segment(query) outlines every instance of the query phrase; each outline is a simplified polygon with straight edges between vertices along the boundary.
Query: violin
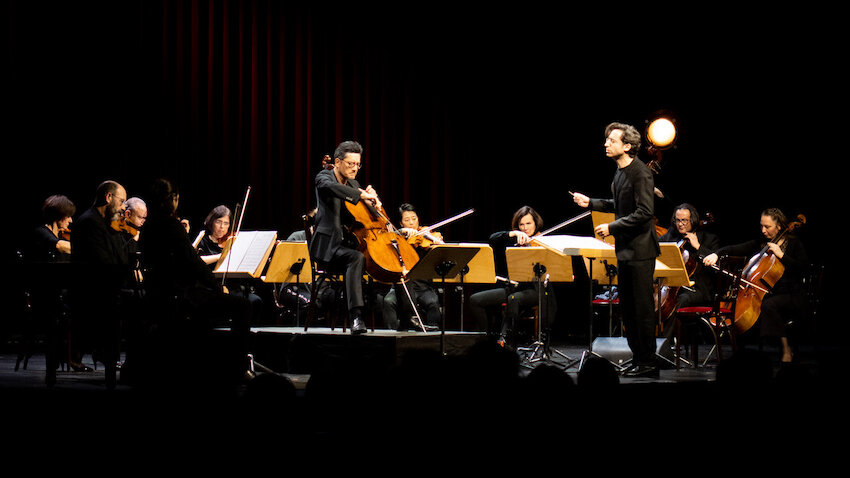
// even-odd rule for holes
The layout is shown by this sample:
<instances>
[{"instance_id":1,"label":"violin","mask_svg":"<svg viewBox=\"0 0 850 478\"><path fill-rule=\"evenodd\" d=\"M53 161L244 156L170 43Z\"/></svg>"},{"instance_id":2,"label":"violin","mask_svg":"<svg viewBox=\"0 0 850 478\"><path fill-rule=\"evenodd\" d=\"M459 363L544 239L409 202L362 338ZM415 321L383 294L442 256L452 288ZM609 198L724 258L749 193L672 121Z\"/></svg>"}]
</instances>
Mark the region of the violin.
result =
<instances>
[{"instance_id":1,"label":"violin","mask_svg":"<svg viewBox=\"0 0 850 478\"><path fill-rule=\"evenodd\" d=\"M734 326L738 333L743 333L750 329L759 317L761 309L761 303L764 297L775 285L784 273L785 267L771 250L768 243L757 254L750 258L745 266L741 276L742 286L737 295L735 313ZM797 216L797 221L791 222L772 242L784 246L785 235L806 223L806 217L801 214Z\"/></svg>"},{"instance_id":2,"label":"violin","mask_svg":"<svg viewBox=\"0 0 850 478\"><path fill-rule=\"evenodd\" d=\"M427 249L436 244L443 244L444 242L441 233L437 232L426 232L427 230L421 227L416 233L410 234L407 238L408 243L415 248L420 248Z\"/></svg>"},{"instance_id":3,"label":"violin","mask_svg":"<svg viewBox=\"0 0 850 478\"><path fill-rule=\"evenodd\" d=\"M139 232L139 228L128 222L123 216L121 219L112 221L111 224L112 229L119 232L126 232L132 236L136 236Z\"/></svg>"},{"instance_id":4,"label":"violin","mask_svg":"<svg viewBox=\"0 0 850 478\"><path fill-rule=\"evenodd\" d=\"M58 238L62 240L69 241L71 240L71 231L70 227L63 227L58 230Z\"/></svg>"}]
</instances>

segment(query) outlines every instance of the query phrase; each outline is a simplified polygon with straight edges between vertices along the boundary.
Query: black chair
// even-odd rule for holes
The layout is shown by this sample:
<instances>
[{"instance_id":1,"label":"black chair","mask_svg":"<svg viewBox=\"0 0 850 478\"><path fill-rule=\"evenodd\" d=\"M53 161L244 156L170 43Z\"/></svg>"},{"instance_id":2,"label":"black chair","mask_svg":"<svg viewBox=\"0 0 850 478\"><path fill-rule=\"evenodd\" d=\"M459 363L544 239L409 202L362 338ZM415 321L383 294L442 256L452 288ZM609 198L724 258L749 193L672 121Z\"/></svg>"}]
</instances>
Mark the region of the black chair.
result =
<instances>
[{"instance_id":1,"label":"black chair","mask_svg":"<svg viewBox=\"0 0 850 478\"><path fill-rule=\"evenodd\" d=\"M722 350L721 341L724 336L728 336L733 350L737 349L735 326L734 326L736 302L740 284L742 271L747 258L735 256L723 256L718 259L715 270L715 276L716 280L714 297L710 305L678 308L674 311L676 340L675 353L677 371L681 365L681 354L682 332L683 327L696 328L693 326L705 325L712 335L714 345L707 355L703 366L716 350L718 361L722 360ZM693 366L698 368L698 342L692 333L689 342Z\"/></svg>"},{"instance_id":2,"label":"black chair","mask_svg":"<svg viewBox=\"0 0 850 478\"><path fill-rule=\"evenodd\" d=\"M318 304L321 294L326 290L333 290L333 300L331 304L336 311L332 312L332 307L325 307L325 318L329 320L330 329L334 331L337 317L341 316L343 324L342 328L344 333L347 325L347 315L345 311L345 294L344 281L345 271L327 267L314 259L311 254L310 261L313 280L310 287L310 300L307 306L304 328L305 333L318 314ZM316 219L312 216L305 213L302 217L304 227L305 237L309 251Z\"/></svg>"}]
</instances>

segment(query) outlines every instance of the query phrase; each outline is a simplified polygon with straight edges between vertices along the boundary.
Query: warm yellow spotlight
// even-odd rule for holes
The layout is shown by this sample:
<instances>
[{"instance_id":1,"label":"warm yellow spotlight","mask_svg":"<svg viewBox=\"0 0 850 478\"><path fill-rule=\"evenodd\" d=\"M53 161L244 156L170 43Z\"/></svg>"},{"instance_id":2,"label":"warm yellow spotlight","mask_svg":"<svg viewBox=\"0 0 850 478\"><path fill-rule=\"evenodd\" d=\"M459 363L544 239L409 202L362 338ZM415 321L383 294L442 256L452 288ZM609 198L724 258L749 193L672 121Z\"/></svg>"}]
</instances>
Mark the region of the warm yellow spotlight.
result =
<instances>
[{"instance_id":1,"label":"warm yellow spotlight","mask_svg":"<svg viewBox=\"0 0 850 478\"><path fill-rule=\"evenodd\" d=\"M648 141L657 148L661 149L666 148L672 145L676 138L676 129L674 124L669 119L663 118L659 118L652 121L647 128L646 136Z\"/></svg>"}]
</instances>

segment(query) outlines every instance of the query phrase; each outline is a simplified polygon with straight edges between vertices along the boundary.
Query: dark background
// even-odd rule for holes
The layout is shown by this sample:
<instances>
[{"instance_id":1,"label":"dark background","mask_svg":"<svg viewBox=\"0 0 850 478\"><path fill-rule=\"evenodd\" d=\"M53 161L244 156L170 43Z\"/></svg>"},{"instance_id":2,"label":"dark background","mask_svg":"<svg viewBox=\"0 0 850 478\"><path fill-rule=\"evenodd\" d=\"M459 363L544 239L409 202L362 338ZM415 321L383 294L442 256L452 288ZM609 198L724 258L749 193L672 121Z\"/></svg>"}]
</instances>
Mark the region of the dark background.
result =
<instances>
[{"instance_id":1,"label":"dark background","mask_svg":"<svg viewBox=\"0 0 850 478\"><path fill-rule=\"evenodd\" d=\"M282 238L300 227L300 215L315 205L312 181L322 158L344 139L356 139L366 147L359 179L377 188L390 214L400 202L414 202L427 225L474 207L477 213L441 229L448 241L484 242L491 232L508 228L512 213L526 203L537 209L550 226L581 213L566 191L607 196L614 166L602 149L604 126L612 121L629 122L642 129L657 111L671 112L680 131L675 148L664 152L656 184L671 200L656 203L657 218L666 227L674 203L689 202L713 214L724 245L756 236L760 210L773 206L808 217L802 234L813 261L827 265L822 329L826 338L843 340L845 321L838 311L843 249L838 205L840 177L846 172L845 123L837 121L847 102L839 67L846 53L828 12L779 10L632 11L622 8L525 8L517 3L498 8L436 3L385 8L321 4L313 8L272 1L150 1L34 2L7 0L4 45L3 195L9 215L3 249L7 257L40 222L39 205L50 194L66 194L77 204L79 214L92 203L95 187L106 178L120 181L131 195L144 197L153 178L171 177L181 189L181 214L193 223L193 237L208 211L220 203L233 207L251 185L242 230L277 230ZM590 222L580 221L560 233L590 235Z\"/></svg>"}]
</instances>

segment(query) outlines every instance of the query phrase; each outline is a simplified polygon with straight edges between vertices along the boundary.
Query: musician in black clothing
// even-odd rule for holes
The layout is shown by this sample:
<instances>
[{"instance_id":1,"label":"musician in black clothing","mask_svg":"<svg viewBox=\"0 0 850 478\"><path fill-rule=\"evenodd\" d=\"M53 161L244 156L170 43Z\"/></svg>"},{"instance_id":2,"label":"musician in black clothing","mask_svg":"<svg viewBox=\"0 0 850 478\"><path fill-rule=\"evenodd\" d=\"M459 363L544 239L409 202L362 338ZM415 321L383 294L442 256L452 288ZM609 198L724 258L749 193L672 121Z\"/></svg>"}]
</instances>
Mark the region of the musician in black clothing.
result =
<instances>
[{"instance_id":1,"label":"musician in black clothing","mask_svg":"<svg viewBox=\"0 0 850 478\"><path fill-rule=\"evenodd\" d=\"M46 381L49 386L55 384L55 371L58 366L58 357L62 354L68 354L69 367L76 371L91 371L92 369L82 364L80 348L78 341L80 334L75 322L68 323L68 351L60 351L60 323L63 316L67 314L68 300L67 284L61 280L57 283L37 276L38 286L29 288L31 308L36 322L45 328L47 344L46 361ZM75 204L64 195L52 195L45 200L42 206L43 224L36 227L31 238L24 250L24 260L31 265L62 263L70 263L71 243L65 234L69 234L76 208ZM57 274L50 271L51 277L55 278Z\"/></svg>"},{"instance_id":2,"label":"musician in black clothing","mask_svg":"<svg viewBox=\"0 0 850 478\"><path fill-rule=\"evenodd\" d=\"M620 123L610 123L605 130L606 139L604 144L606 156L614 160L618 167L612 183L612 199L591 199L586 195L578 193L573 194L575 204L597 210L615 213L615 220L610 223L597 225L594 232L602 238L613 234L618 267L618 289L621 311L628 342L632 353L632 366L623 374L627 376L658 376L658 368L655 356L655 326L653 278L656 258L660 252L657 235L654 228L654 180L651 170L636 156L641 144L640 134L633 126Z\"/></svg>"},{"instance_id":3,"label":"musician in black clothing","mask_svg":"<svg viewBox=\"0 0 850 478\"><path fill-rule=\"evenodd\" d=\"M352 322L351 333L357 335L367 332L362 316L364 305L362 282L365 268L365 258L362 252L358 251L351 242L346 240L344 227L350 225L353 219L343 203L358 204L360 200L371 201L375 207L380 208L381 204L376 192L370 185L363 189L355 178L361 166L362 146L354 141L346 141L338 144L332 159L332 169L324 169L318 173L315 179L317 202L317 211L315 217L315 227L310 244L310 257L325 267L344 268L346 273L344 279L349 316Z\"/></svg>"},{"instance_id":4,"label":"musician in black clothing","mask_svg":"<svg viewBox=\"0 0 850 478\"><path fill-rule=\"evenodd\" d=\"M92 345L105 367L107 387L115 386L116 373L119 356L119 310L121 290L132 277L127 254L123 246L119 230L111 228L111 222L120 219L125 209L126 193L125 188L117 182L109 180L101 183L96 191L94 204L75 221L71 241L71 261L79 266L79 279L74 282L70 290L74 319L84 327L84 334L91 339Z\"/></svg>"},{"instance_id":5,"label":"musician in black clothing","mask_svg":"<svg viewBox=\"0 0 850 478\"><path fill-rule=\"evenodd\" d=\"M787 337L787 324L800 318L804 310L805 300L803 289L803 275L809 264L808 255L802 242L797 236L787 233L789 222L783 212L776 208L768 208L761 213L760 225L762 238L719 248L716 252L705 257L704 264L710 266L716 265L719 256L725 255L753 257L765 248L778 259L784 267L784 273L763 298L761 304L761 313L757 318L761 337L766 338L779 339L782 351L781 362L787 363L793 360L793 351ZM748 272L745 268L744 275Z\"/></svg>"},{"instance_id":6,"label":"musician in black clothing","mask_svg":"<svg viewBox=\"0 0 850 478\"><path fill-rule=\"evenodd\" d=\"M172 332L172 338L187 338L181 346L190 347L210 341L210 332L217 327L229 328L230 332L224 353L213 353L211 357L197 359L212 373L223 372L215 377L231 384L251 374L248 356L250 344L250 304L244 297L224 293L221 283L216 278L208 265L203 262L194 248L176 214L179 201L179 192L169 180L161 179L154 182L148 204L148 218L141 233L139 242L142 253L145 276L144 286L146 293L146 301L158 312L151 317L160 322L154 325L162 336ZM213 358L220 359L215 367L208 362ZM178 318L172 315L179 312Z\"/></svg>"},{"instance_id":7,"label":"musician in black clothing","mask_svg":"<svg viewBox=\"0 0 850 478\"><path fill-rule=\"evenodd\" d=\"M688 254L689 261L693 261L695 268L689 279L695 283L688 287L679 287L676 302L676 308L711 305L714 295L715 278L711 271L702 265L702 258L714 252L720 245L718 236L701 228L701 221L699 213L695 207L687 203L683 203L675 208L670 226L666 233L659 237L659 242L669 242L678 243L683 240L681 249ZM672 323L664 323L664 333L666 337L670 338L674 328Z\"/></svg>"},{"instance_id":8,"label":"musician in black clothing","mask_svg":"<svg viewBox=\"0 0 850 478\"><path fill-rule=\"evenodd\" d=\"M470 313L476 322L490 322L490 318L500 318L497 342L503 346L508 343L522 308L538 305L539 297L536 283L517 283L509 280L505 253L506 247L520 247L528 245L535 235L539 234L543 225L542 217L531 207L523 206L514 213L511 223L511 230L493 233L488 241L494 252L495 272L502 282L507 282L504 286L475 293L470 296ZM542 317L553 318L557 307L554 295L548 294L544 311L539 311ZM502 304L505 304L504 314L501 313Z\"/></svg>"}]
</instances>

